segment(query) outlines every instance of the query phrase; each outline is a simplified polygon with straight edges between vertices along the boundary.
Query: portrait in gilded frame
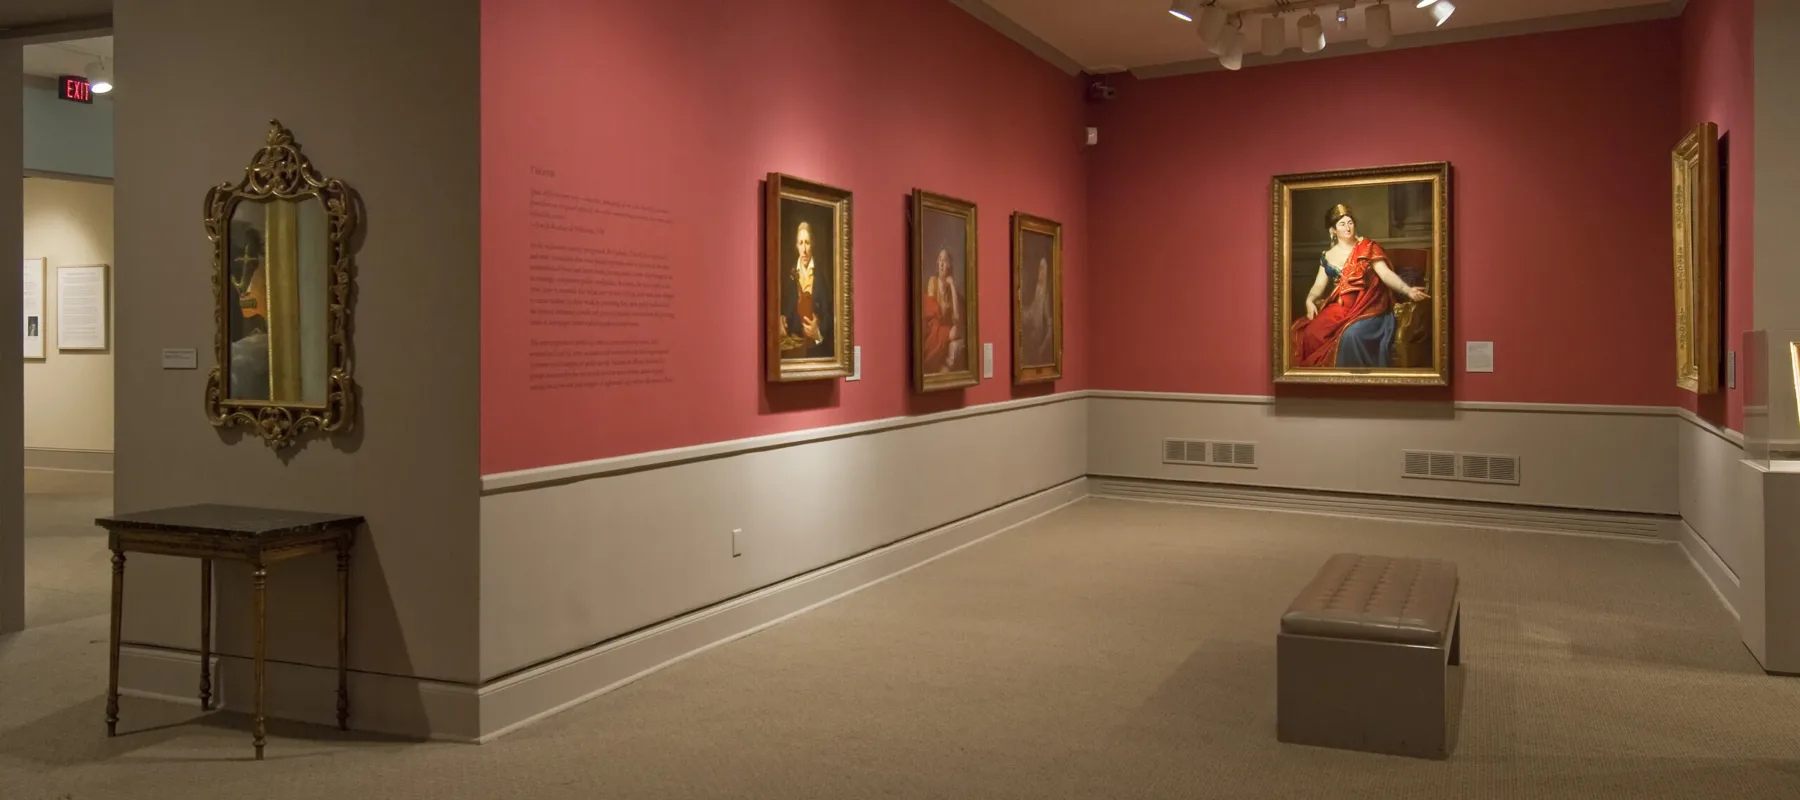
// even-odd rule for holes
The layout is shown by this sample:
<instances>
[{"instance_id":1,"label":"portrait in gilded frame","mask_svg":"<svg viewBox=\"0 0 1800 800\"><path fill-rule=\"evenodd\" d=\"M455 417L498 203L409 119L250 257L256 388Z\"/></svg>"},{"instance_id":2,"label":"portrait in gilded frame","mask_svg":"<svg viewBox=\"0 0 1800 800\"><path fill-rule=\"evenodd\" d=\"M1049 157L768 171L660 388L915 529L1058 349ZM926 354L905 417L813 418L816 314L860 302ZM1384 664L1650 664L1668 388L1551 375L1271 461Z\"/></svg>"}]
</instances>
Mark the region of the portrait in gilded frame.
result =
<instances>
[{"instance_id":1,"label":"portrait in gilded frame","mask_svg":"<svg viewBox=\"0 0 1800 800\"><path fill-rule=\"evenodd\" d=\"M781 382L846 377L852 374L853 329L852 325L851 192L778 173L769 174L765 190L766 359L768 380Z\"/></svg>"},{"instance_id":2,"label":"portrait in gilded frame","mask_svg":"<svg viewBox=\"0 0 1800 800\"><path fill-rule=\"evenodd\" d=\"M1013 215L1012 270L1013 372L1016 385L1059 380L1063 375L1062 252L1062 227L1059 222L1020 212Z\"/></svg>"},{"instance_id":3,"label":"portrait in gilded frame","mask_svg":"<svg viewBox=\"0 0 1800 800\"><path fill-rule=\"evenodd\" d=\"M1271 289L1273 377L1274 382L1444 386L1451 380L1449 279L1450 249L1450 168L1447 162L1275 176L1272 189Z\"/></svg>"},{"instance_id":4,"label":"portrait in gilded frame","mask_svg":"<svg viewBox=\"0 0 1800 800\"><path fill-rule=\"evenodd\" d=\"M1672 149L1671 164L1676 325L1677 387L1702 395L1718 391L1720 380L1720 282L1719 247L1721 239L1718 132L1716 123L1704 122L1692 130Z\"/></svg>"},{"instance_id":5,"label":"portrait in gilded frame","mask_svg":"<svg viewBox=\"0 0 1800 800\"><path fill-rule=\"evenodd\" d=\"M913 192L912 219L913 376L915 389L922 392L974 386L980 380L979 354L970 345L978 340L978 256L976 206L966 201L917 189Z\"/></svg>"}]
</instances>

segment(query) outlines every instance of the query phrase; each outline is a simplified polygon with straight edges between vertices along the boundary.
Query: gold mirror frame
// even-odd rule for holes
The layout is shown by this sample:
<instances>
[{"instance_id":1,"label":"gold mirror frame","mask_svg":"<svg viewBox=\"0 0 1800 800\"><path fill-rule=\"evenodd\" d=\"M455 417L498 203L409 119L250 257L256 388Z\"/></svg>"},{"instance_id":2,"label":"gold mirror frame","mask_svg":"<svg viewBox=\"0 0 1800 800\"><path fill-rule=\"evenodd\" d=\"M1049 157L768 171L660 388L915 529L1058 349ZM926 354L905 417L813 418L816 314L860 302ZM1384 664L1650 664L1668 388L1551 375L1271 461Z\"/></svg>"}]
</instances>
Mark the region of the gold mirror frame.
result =
<instances>
[{"instance_id":1,"label":"gold mirror frame","mask_svg":"<svg viewBox=\"0 0 1800 800\"><path fill-rule=\"evenodd\" d=\"M1719 290L1720 195L1718 176L1718 128L1714 122L1704 122L1691 131L1673 148L1671 159L1677 366L1677 387L1699 394L1718 392L1720 371Z\"/></svg>"},{"instance_id":2,"label":"gold mirror frame","mask_svg":"<svg viewBox=\"0 0 1800 800\"><path fill-rule=\"evenodd\" d=\"M241 423L253 427L270 448L292 446L297 437L311 431L332 433L349 430L353 424L356 396L350 354L348 305L353 271L351 239L361 224L361 214L350 189L339 179L322 177L303 153L290 131L272 118L265 145L255 153L238 183L222 183L209 189L205 201L205 231L213 247L212 281L214 298L215 363L208 376L204 403L206 416L214 427L229 428ZM225 365L229 364L228 323L230 222L239 203L246 201L286 200L319 199L325 211L327 239L327 311L326 396L323 405L227 399Z\"/></svg>"}]
</instances>

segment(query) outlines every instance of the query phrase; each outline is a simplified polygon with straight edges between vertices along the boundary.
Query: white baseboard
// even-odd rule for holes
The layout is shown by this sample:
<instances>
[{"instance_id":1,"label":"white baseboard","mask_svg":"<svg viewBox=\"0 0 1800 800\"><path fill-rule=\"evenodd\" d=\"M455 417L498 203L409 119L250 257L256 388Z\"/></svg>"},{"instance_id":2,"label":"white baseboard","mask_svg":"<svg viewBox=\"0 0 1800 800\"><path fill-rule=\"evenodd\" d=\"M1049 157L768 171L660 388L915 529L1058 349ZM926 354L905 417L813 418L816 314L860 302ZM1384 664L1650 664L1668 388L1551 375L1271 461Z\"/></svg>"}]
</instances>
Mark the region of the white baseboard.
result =
<instances>
[{"instance_id":1,"label":"white baseboard","mask_svg":"<svg viewBox=\"0 0 1800 800\"><path fill-rule=\"evenodd\" d=\"M1091 476L1091 493L1096 496L1120 499L1188 504L1491 529L1615 537L1654 542L1674 541L1682 524L1678 517L1425 499L1268 488L1233 484L1217 484Z\"/></svg>"},{"instance_id":2,"label":"white baseboard","mask_svg":"<svg viewBox=\"0 0 1800 800\"><path fill-rule=\"evenodd\" d=\"M351 729L413 738L470 741L478 734L478 706L475 687L414 678L352 671L348 675ZM198 707L199 653L138 645L121 646L120 694ZM337 672L333 669L288 663L265 663L265 717L336 727ZM249 714L254 713L253 664L249 658L214 655L214 708ZM124 709L119 723L121 731L132 729L129 709Z\"/></svg>"},{"instance_id":3,"label":"white baseboard","mask_svg":"<svg viewBox=\"0 0 1800 800\"><path fill-rule=\"evenodd\" d=\"M355 671L348 673L352 729L413 738L468 742L488 742L707 650L761 630L1078 501L1088 495L1087 479L1079 478L950 524L909 537L884 547L525 670L479 687ZM127 644L121 648L121 694L192 706L198 706L199 660L198 652ZM335 727L337 671L317 666L267 662L264 713L269 717ZM215 655L214 696L218 707L248 714L254 709L252 663L248 658ZM122 714L121 730L130 730L129 713Z\"/></svg>"},{"instance_id":4,"label":"white baseboard","mask_svg":"<svg viewBox=\"0 0 1800 800\"><path fill-rule=\"evenodd\" d=\"M1708 583L1733 617L1742 620L1735 602L1741 588L1740 579L1718 555L1714 549L1690 526L1684 521L1679 524L1677 539L1690 562Z\"/></svg>"},{"instance_id":5,"label":"white baseboard","mask_svg":"<svg viewBox=\"0 0 1800 800\"><path fill-rule=\"evenodd\" d=\"M525 670L487 684L479 690L482 734L476 740L486 742L582 703L694 655L752 633L895 576L1078 501L1088 494L1087 478L1079 478L1001 506L820 569Z\"/></svg>"},{"instance_id":6,"label":"white baseboard","mask_svg":"<svg viewBox=\"0 0 1800 800\"><path fill-rule=\"evenodd\" d=\"M24 472L24 491L28 494L106 494L113 491L113 473L108 471L82 470L38 467L25 467Z\"/></svg>"},{"instance_id":7,"label":"white baseboard","mask_svg":"<svg viewBox=\"0 0 1800 800\"><path fill-rule=\"evenodd\" d=\"M501 678L480 687L361 672L350 672L351 728L408 737L479 743L491 741L692 657L908 571L1091 496L1509 530L1612 537L1654 543L1678 542L1730 611L1737 577L1685 523L1656 516L1515 507L1104 477L1077 479L890 545ZM198 653L128 644L121 653L121 694L197 706ZM328 726L335 725L335 670L314 666L270 662L267 666L267 716ZM222 708L247 713L252 710L250 660L216 656L214 694ZM127 713L120 726L131 728Z\"/></svg>"}]
</instances>

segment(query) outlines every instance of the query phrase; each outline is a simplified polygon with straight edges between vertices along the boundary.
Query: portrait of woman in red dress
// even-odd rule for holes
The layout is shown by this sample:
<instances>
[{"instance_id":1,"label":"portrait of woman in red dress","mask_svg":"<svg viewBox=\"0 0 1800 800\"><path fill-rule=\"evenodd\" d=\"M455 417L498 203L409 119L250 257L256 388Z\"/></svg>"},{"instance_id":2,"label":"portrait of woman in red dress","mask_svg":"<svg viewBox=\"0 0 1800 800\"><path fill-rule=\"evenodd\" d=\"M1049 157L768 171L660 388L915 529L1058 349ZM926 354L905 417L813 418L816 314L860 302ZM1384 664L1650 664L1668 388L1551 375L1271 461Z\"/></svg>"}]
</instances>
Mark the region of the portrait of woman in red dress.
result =
<instances>
[{"instance_id":1,"label":"portrait of woman in red dress","mask_svg":"<svg viewBox=\"0 0 1800 800\"><path fill-rule=\"evenodd\" d=\"M978 342L978 254L974 203L916 188L913 199L913 227L910 251L913 375L914 389L921 392L956 389L978 384L980 377L971 343Z\"/></svg>"},{"instance_id":2,"label":"portrait of woman in red dress","mask_svg":"<svg viewBox=\"0 0 1800 800\"><path fill-rule=\"evenodd\" d=\"M1396 322L1393 312L1395 295L1416 303L1431 297L1423 288L1408 285L1394 270L1385 250L1376 241L1357 235L1355 217L1348 206L1339 203L1326 214L1331 247L1320 254L1319 269L1304 302L1306 318L1294 322L1290 330L1292 367L1392 367Z\"/></svg>"},{"instance_id":3,"label":"portrait of woman in red dress","mask_svg":"<svg viewBox=\"0 0 1800 800\"><path fill-rule=\"evenodd\" d=\"M966 344L961 334L960 294L951 266L951 256L948 249L940 248L937 253L934 272L926 277L926 286L921 308L921 358L923 371L927 374L943 374L963 369L966 356Z\"/></svg>"}]
</instances>

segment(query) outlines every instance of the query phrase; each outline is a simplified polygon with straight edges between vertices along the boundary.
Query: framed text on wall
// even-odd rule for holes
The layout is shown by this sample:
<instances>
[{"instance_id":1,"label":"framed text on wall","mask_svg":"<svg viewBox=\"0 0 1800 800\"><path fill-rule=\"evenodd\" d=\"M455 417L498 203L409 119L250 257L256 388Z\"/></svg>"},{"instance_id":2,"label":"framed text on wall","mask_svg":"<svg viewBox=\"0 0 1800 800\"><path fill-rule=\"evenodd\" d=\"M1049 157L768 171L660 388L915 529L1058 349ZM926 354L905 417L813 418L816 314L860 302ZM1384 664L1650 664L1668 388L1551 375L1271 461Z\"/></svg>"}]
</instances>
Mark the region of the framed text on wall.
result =
<instances>
[{"instance_id":1,"label":"framed text on wall","mask_svg":"<svg viewBox=\"0 0 1800 800\"><path fill-rule=\"evenodd\" d=\"M44 340L46 319L44 287L47 258L24 258L22 282L23 310L22 315L23 357L29 359L45 359Z\"/></svg>"},{"instance_id":2,"label":"framed text on wall","mask_svg":"<svg viewBox=\"0 0 1800 800\"><path fill-rule=\"evenodd\" d=\"M57 271L58 317L58 350L106 350L108 343L108 286L106 265L60 266Z\"/></svg>"}]
</instances>

